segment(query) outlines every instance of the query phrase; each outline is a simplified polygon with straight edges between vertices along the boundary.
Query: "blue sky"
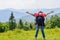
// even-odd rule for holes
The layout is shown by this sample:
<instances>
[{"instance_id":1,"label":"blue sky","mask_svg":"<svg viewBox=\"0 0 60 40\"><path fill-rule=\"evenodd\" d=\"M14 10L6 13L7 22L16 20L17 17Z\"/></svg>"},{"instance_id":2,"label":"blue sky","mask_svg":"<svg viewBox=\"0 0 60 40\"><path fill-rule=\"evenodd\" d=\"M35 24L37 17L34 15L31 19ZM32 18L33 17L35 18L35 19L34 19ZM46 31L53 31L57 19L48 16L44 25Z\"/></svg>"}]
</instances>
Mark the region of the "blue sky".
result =
<instances>
[{"instance_id":1,"label":"blue sky","mask_svg":"<svg viewBox=\"0 0 60 40\"><path fill-rule=\"evenodd\" d=\"M0 0L0 9L12 8L15 9L28 9L33 8L35 9L40 8L38 9L43 8L49 9L52 8L60 8L60 0Z\"/></svg>"}]
</instances>

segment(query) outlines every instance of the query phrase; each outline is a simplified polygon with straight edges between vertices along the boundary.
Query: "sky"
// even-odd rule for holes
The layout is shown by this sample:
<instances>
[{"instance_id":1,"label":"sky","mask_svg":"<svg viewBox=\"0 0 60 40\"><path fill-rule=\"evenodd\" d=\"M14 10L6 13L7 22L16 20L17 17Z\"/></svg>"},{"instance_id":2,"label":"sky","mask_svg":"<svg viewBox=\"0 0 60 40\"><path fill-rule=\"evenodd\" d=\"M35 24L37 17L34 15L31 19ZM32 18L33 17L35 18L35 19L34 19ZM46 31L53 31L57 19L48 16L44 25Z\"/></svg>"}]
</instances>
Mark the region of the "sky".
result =
<instances>
[{"instance_id":1,"label":"sky","mask_svg":"<svg viewBox=\"0 0 60 40\"><path fill-rule=\"evenodd\" d=\"M0 9L12 8L15 9L33 9L31 8L35 9L40 8L38 9L44 8L48 9L53 8L60 8L60 0L0 0Z\"/></svg>"}]
</instances>

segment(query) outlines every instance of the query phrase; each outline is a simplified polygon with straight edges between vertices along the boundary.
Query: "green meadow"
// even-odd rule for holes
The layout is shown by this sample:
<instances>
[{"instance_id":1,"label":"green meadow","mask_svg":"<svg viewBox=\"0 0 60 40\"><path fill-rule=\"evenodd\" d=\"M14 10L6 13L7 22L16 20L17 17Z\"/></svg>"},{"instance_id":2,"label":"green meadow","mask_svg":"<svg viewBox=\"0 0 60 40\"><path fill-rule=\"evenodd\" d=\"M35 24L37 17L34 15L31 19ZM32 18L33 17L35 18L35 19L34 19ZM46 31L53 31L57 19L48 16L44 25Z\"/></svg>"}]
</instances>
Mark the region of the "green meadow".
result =
<instances>
[{"instance_id":1,"label":"green meadow","mask_svg":"<svg viewBox=\"0 0 60 40\"><path fill-rule=\"evenodd\" d=\"M21 29L16 29L12 31L10 30L6 32L0 33L0 40L34 40L35 30L24 31L23 29L19 30ZM46 40L60 40L60 28L56 28L54 29L45 29ZM39 32L37 40L43 40L42 35L40 29Z\"/></svg>"}]
</instances>

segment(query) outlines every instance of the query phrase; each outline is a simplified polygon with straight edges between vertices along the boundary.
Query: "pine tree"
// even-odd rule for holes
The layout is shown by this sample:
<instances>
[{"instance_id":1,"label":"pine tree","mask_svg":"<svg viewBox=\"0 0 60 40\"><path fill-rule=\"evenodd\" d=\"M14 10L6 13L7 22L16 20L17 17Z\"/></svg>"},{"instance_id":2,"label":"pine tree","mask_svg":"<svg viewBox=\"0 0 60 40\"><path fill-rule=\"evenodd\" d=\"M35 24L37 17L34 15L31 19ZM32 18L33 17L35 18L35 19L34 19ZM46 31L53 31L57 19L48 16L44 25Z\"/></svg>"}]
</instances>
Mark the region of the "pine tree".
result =
<instances>
[{"instance_id":1,"label":"pine tree","mask_svg":"<svg viewBox=\"0 0 60 40\"><path fill-rule=\"evenodd\" d=\"M23 28L23 22L21 18L19 21L19 28Z\"/></svg>"},{"instance_id":2,"label":"pine tree","mask_svg":"<svg viewBox=\"0 0 60 40\"><path fill-rule=\"evenodd\" d=\"M16 25L16 22L13 15L13 12L11 12L11 15L9 19L9 29L11 30L15 29Z\"/></svg>"},{"instance_id":3,"label":"pine tree","mask_svg":"<svg viewBox=\"0 0 60 40\"><path fill-rule=\"evenodd\" d=\"M27 21L26 23L25 21L25 25L28 25Z\"/></svg>"},{"instance_id":4,"label":"pine tree","mask_svg":"<svg viewBox=\"0 0 60 40\"><path fill-rule=\"evenodd\" d=\"M33 27L31 23L30 24L30 29L32 29L32 27Z\"/></svg>"}]
</instances>

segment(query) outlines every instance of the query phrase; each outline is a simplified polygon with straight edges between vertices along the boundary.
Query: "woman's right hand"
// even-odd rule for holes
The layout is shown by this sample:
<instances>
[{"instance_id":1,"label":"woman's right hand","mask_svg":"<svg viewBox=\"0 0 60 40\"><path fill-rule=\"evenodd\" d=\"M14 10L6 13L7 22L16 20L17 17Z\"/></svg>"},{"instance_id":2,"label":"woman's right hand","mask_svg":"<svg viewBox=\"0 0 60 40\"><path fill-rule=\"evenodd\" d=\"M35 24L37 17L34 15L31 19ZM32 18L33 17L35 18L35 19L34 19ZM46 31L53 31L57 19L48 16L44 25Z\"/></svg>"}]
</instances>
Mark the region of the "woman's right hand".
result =
<instances>
[{"instance_id":1,"label":"woman's right hand","mask_svg":"<svg viewBox=\"0 0 60 40\"><path fill-rule=\"evenodd\" d=\"M31 14L31 13L27 11L26 13Z\"/></svg>"}]
</instances>

